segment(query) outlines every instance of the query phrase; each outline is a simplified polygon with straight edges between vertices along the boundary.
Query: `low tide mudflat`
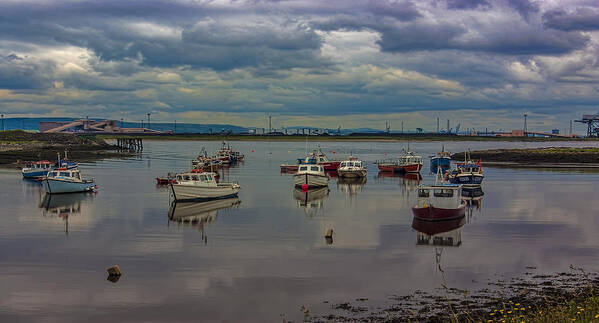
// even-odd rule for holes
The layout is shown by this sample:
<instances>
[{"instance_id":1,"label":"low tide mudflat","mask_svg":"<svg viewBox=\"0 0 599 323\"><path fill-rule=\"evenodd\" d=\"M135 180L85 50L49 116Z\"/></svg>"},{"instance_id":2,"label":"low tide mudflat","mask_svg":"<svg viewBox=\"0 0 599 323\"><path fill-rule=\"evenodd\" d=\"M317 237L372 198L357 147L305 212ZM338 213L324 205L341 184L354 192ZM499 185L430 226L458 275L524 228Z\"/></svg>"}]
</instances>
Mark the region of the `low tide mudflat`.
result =
<instances>
[{"instance_id":1,"label":"low tide mudflat","mask_svg":"<svg viewBox=\"0 0 599 323\"><path fill-rule=\"evenodd\" d=\"M484 195L472 199L465 221L427 228L414 222L411 212L417 184L434 182L426 157L422 178L379 175L373 161L399 155L404 145L396 142L308 142L310 149L319 145L330 157L341 158L354 154L369 163L366 183L348 183L332 178L329 192L309 197L295 194L291 176L279 173L279 164L291 162L305 153L305 139L301 143L234 141L229 144L246 155L246 162L221 174L224 180L238 181L242 187L238 202L195 210L196 221L169 221L169 198L167 188L155 186L155 177L171 171L186 170L202 147L214 152L221 142L207 141L146 141L143 154L133 158L104 160L80 165L83 173L96 179L99 193L47 197L37 182L23 181L15 169L0 169L0 203L3 207L0 225L0 322L50 320L64 322L149 321L290 321L335 319L344 320L372 315L400 320L419 308L406 304L420 295L437 295L463 301L462 291L489 291L491 301L504 282L524 280L559 282L561 273L578 273L571 265L591 273L599 269L598 203L593 203L599 190L599 173L591 169L550 170L485 167ZM450 151L547 147L552 142L410 142L410 149L428 157L444 147ZM106 280L106 268L118 263L124 274L116 283ZM437 245L419 243L426 232L456 243ZM563 142L560 146L576 147L595 146L585 142ZM327 227L334 230L332 245L323 238ZM567 283L583 287L589 282L581 278ZM520 298L533 307L533 298ZM520 301L504 296L507 304ZM487 303L489 309L504 303Z\"/></svg>"}]
</instances>

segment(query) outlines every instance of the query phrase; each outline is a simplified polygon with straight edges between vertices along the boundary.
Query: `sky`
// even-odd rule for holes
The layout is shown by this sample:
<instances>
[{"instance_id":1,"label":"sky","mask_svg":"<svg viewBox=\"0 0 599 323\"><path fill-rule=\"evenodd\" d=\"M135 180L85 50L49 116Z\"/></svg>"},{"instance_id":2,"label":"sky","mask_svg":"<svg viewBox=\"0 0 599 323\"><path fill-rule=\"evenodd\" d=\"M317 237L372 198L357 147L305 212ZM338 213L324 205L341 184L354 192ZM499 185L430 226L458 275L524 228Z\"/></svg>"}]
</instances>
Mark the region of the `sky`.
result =
<instances>
[{"instance_id":1,"label":"sky","mask_svg":"<svg viewBox=\"0 0 599 323\"><path fill-rule=\"evenodd\" d=\"M252 127L268 127L268 115L273 115L273 127L310 126L336 128L372 127L382 129L387 121L393 130L419 127L435 130L438 116L442 130L450 118L450 127L503 130L522 129L524 112L528 114L528 129L533 130L568 129L570 120L599 111L599 4L596 0L548 1L518 0L428 0L418 1L358 0L354 1L168 0L127 1L119 0L88 1L84 0L0 0L0 111L7 116L33 116L97 117L140 121L149 111L156 122L224 123ZM583 132L583 125L575 124L575 132Z\"/></svg>"}]
</instances>

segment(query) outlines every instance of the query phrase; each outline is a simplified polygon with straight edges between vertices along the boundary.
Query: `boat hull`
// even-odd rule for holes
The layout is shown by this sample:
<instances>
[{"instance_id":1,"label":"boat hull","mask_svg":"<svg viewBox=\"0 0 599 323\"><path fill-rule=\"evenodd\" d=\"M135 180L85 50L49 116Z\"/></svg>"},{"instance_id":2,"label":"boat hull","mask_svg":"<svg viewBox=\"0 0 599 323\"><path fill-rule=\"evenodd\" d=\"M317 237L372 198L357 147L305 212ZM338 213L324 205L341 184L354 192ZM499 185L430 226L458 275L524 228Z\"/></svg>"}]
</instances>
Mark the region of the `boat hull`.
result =
<instances>
[{"instance_id":1,"label":"boat hull","mask_svg":"<svg viewBox=\"0 0 599 323\"><path fill-rule=\"evenodd\" d=\"M325 162L317 163L322 166L323 166L324 170L327 171L335 171L339 168L340 162L341 161L329 161Z\"/></svg>"},{"instance_id":2,"label":"boat hull","mask_svg":"<svg viewBox=\"0 0 599 323\"><path fill-rule=\"evenodd\" d=\"M297 172L299 167L299 165L281 164L280 167L281 172L286 173Z\"/></svg>"},{"instance_id":3,"label":"boat hull","mask_svg":"<svg viewBox=\"0 0 599 323\"><path fill-rule=\"evenodd\" d=\"M294 177L294 184L299 187L305 184L308 185L308 188L312 188L328 186L328 182L329 180L328 176L319 175L313 174L295 174Z\"/></svg>"},{"instance_id":4,"label":"boat hull","mask_svg":"<svg viewBox=\"0 0 599 323\"><path fill-rule=\"evenodd\" d=\"M338 176L342 178L361 178L366 177L366 171L365 169L357 170L345 170L339 169L338 172Z\"/></svg>"},{"instance_id":5,"label":"boat hull","mask_svg":"<svg viewBox=\"0 0 599 323\"><path fill-rule=\"evenodd\" d=\"M23 171L22 174L23 178L30 179L34 179L47 176L48 170L36 170L34 171Z\"/></svg>"},{"instance_id":6,"label":"boat hull","mask_svg":"<svg viewBox=\"0 0 599 323\"><path fill-rule=\"evenodd\" d=\"M394 164L378 164L378 168L380 172L386 172L399 173L401 170L401 166Z\"/></svg>"},{"instance_id":7,"label":"boat hull","mask_svg":"<svg viewBox=\"0 0 599 323\"><path fill-rule=\"evenodd\" d=\"M401 171L405 172L406 173L419 173L422 168L422 164L408 164L401 166Z\"/></svg>"},{"instance_id":8,"label":"boat hull","mask_svg":"<svg viewBox=\"0 0 599 323\"><path fill-rule=\"evenodd\" d=\"M93 191L96 187L94 182L73 182L46 178L41 182L46 192L50 194L76 193L81 192L89 192Z\"/></svg>"},{"instance_id":9,"label":"boat hull","mask_svg":"<svg viewBox=\"0 0 599 323\"><path fill-rule=\"evenodd\" d=\"M433 206L417 207L413 207L412 210L413 214L416 219L428 221L447 220L457 219L465 216L466 203L462 203L458 208L451 209L439 208Z\"/></svg>"},{"instance_id":10,"label":"boat hull","mask_svg":"<svg viewBox=\"0 0 599 323\"><path fill-rule=\"evenodd\" d=\"M481 185L484 178L483 174L479 174L473 173L475 174L459 174L454 176L450 176L449 178L449 182L453 184L461 184L465 186L479 186Z\"/></svg>"},{"instance_id":11,"label":"boat hull","mask_svg":"<svg viewBox=\"0 0 599 323\"><path fill-rule=\"evenodd\" d=\"M230 184L219 184L215 187L206 187L189 185L171 184L170 187L176 201L203 201L233 197L237 196L239 189L238 185Z\"/></svg>"}]
</instances>

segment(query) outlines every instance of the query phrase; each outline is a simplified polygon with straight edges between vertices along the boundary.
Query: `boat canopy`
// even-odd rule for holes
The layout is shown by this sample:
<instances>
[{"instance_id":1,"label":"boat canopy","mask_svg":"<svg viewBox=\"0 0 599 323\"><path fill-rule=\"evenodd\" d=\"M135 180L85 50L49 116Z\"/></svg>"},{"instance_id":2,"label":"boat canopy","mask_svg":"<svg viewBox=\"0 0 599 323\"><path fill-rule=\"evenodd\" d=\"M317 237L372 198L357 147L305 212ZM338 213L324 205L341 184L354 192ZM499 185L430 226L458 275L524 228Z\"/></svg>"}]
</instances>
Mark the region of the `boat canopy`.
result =
<instances>
[{"instance_id":1,"label":"boat canopy","mask_svg":"<svg viewBox=\"0 0 599 323\"><path fill-rule=\"evenodd\" d=\"M70 179L74 178L77 179L81 179L80 171L76 169L69 170L65 168L58 168L58 169L48 172L47 177L50 178L66 178Z\"/></svg>"}]
</instances>

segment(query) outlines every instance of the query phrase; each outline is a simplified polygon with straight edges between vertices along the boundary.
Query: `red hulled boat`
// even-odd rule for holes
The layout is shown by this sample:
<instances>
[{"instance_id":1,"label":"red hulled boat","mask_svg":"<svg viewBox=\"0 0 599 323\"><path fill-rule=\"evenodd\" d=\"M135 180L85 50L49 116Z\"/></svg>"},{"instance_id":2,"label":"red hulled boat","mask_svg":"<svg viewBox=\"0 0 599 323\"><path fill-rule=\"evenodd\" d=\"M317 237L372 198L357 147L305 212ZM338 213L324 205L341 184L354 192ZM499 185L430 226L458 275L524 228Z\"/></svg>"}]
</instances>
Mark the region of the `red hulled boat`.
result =
<instances>
[{"instance_id":1,"label":"red hulled boat","mask_svg":"<svg viewBox=\"0 0 599 323\"><path fill-rule=\"evenodd\" d=\"M418 197L417 204L412 209L414 217L420 220L426 220L430 221L458 219L465 216L466 204L461 197L462 185L441 183L432 185L420 185L418 188Z\"/></svg>"}]
</instances>

